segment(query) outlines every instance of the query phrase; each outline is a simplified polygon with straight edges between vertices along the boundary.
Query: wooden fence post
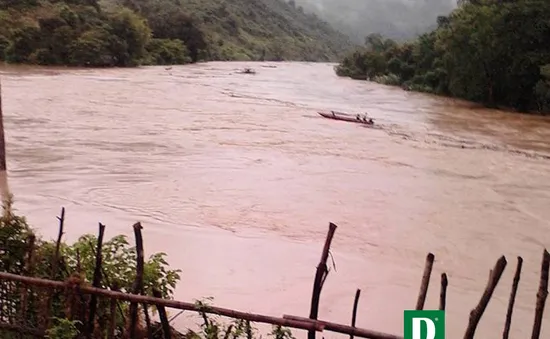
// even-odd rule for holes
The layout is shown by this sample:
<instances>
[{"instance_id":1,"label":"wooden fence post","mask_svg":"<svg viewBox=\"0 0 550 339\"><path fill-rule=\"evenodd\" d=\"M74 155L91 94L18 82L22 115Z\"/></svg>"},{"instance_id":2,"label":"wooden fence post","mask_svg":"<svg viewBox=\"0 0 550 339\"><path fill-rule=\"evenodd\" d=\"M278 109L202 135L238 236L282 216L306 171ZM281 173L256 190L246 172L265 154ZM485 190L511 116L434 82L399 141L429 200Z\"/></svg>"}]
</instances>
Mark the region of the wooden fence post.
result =
<instances>
[{"instance_id":1,"label":"wooden fence post","mask_svg":"<svg viewBox=\"0 0 550 339\"><path fill-rule=\"evenodd\" d=\"M143 242L142 235L141 231L143 227L142 227L141 223L137 222L133 226L135 236L136 246L136 258L137 262L136 269L136 277L133 284L132 289L132 294L139 294L143 289L144 258ZM138 317L138 302L131 302L130 307L130 315L131 319L130 330L130 338L136 338L136 333Z\"/></svg>"},{"instance_id":2,"label":"wooden fence post","mask_svg":"<svg viewBox=\"0 0 550 339\"><path fill-rule=\"evenodd\" d=\"M352 313L352 319L351 326L355 329L357 312L358 304L359 300L361 291L362 290L358 289L357 288L354 300L353 308ZM349 339L353 339L354 338L353 334L351 334Z\"/></svg>"},{"instance_id":3,"label":"wooden fence post","mask_svg":"<svg viewBox=\"0 0 550 339\"><path fill-rule=\"evenodd\" d=\"M105 229L105 225L99 223L99 233L97 241L97 245L95 253L96 259L92 286L97 288L101 287L102 271L102 246L104 235ZM90 300L89 315L87 330L87 334L88 338L91 338L93 334L95 325L95 318L97 306L97 295L92 295Z\"/></svg>"},{"instance_id":4,"label":"wooden fence post","mask_svg":"<svg viewBox=\"0 0 550 339\"><path fill-rule=\"evenodd\" d=\"M504 329L503 334L503 339L508 339L511 325L511 322L516 295L520 279L521 269L522 269L523 259L518 256L517 259L517 266L515 274L513 280L512 289L510 295L508 307L506 317Z\"/></svg>"},{"instance_id":5,"label":"wooden fence post","mask_svg":"<svg viewBox=\"0 0 550 339\"><path fill-rule=\"evenodd\" d=\"M321 258L316 270L316 273L313 288L311 303L310 314L309 318L314 320L318 318L318 313L320 298L321 291L325 280L328 273L328 269L326 263L328 258L330 247L334 234L336 230L337 226L331 222L329 225L329 229L323 249ZM315 339L316 333L315 331L308 331L308 339Z\"/></svg>"},{"instance_id":6,"label":"wooden fence post","mask_svg":"<svg viewBox=\"0 0 550 339\"><path fill-rule=\"evenodd\" d=\"M0 80L0 172L5 172L7 169L6 160L6 156L5 137L4 132L3 115L2 90L1 77Z\"/></svg>"},{"instance_id":7,"label":"wooden fence post","mask_svg":"<svg viewBox=\"0 0 550 339\"><path fill-rule=\"evenodd\" d=\"M441 288L440 295L439 310L445 310L446 306L446 295L448 284L448 280L447 275L446 273L442 273L441 278Z\"/></svg>"},{"instance_id":8,"label":"wooden fence post","mask_svg":"<svg viewBox=\"0 0 550 339\"><path fill-rule=\"evenodd\" d=\"M156 305L159 315L159 317L161 322L164 339L171 339L171 330L166 311L164 307L162 306ZM157 289L153 289L153 296L157 298L161 298L162 296L161 292Z\"/></svg>"},{"instance_id":9,"label":"wooden fence post","mask_svg":"<svg viewBox=\"0 0 550 339\"><path fill-rule=\"evenodd\" d=\"M478 304L470 313L468 326L464 335L464 339L473 339L474 337L477 326L489 302L498 283L507 264L507 262L504 256L500 257L491 273L485 290Z\"/></svg>"},{"instance_id":10,"label":"wooden fence post","mask_svg":"<svg viewBox=\"0 0 550 339\"><path fill-rule=\"evenodd\" d=\"M426 298L432 270L434 261L434 254L429 253L426 258L425 268L423 274L421 285L418 297L416 306L416 310L423 310Z\"/></svg>"},{"instance_id":11,"label":"wooden fence post","mask_svg":"<svg viewBox=\"0 0 550 339\"><path fill-rule=\"evenodd\" d=\"M537 294L537 298L534 324L531 339L539 339L542 325L542 321L543 315L546 299L548 295L548 290L550 262L550 255L546 248L543 252L543 257L541 267L541 273L539 289Z\"/></svg>"}]
</instances>

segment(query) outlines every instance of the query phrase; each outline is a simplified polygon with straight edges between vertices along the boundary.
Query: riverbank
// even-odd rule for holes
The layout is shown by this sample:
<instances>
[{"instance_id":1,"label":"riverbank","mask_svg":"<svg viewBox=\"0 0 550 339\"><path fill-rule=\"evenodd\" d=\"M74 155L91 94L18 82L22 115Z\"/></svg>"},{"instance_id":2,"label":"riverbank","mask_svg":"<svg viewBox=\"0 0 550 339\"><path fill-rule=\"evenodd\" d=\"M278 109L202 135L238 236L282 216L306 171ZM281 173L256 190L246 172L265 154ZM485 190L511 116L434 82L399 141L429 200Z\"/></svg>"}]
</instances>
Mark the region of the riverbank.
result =
<instances>
[{"instance_id":1,"label":"riverbank","mask_svg":"<svg viewBox=\"0 0 550 339\"><path fill-rule=\"evenodd\" d=\"M495 2L464 3L447 16L440 16L437 21L438 26L434 31L424 34L411 42L399 43L376 34L367 37L364 47L348 54L335 69L337 75L372 80L383 84L399 86L407 90L445 95L482 103L490 107L510 107L521 112L535 112L547 115L550 111L550 52L546 47L550 41L550 26L545 23L550 11L550 6L537 0L529 0L499 5ZM538 29L533 28L533 21Z\"/></svg>"}]
</instances>

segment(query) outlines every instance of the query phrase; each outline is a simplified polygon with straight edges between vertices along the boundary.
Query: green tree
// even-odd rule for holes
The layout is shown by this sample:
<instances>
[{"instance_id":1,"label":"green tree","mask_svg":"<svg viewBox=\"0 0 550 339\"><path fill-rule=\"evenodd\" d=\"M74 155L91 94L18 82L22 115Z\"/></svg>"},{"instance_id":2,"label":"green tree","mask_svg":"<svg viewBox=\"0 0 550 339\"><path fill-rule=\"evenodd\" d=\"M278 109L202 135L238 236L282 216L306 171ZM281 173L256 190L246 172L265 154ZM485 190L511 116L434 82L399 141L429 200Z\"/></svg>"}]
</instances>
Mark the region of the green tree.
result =
<instances>
[{"instance_id":1,"label":"green tree","mask_svg":"<svg viewBox=\"0 0 550 339\"><path fill-rule=\"evenodd\" d=\"M181 40L177 39L152 39L149 43L146 48L149 54L149 63L152 64L162 65L179 64L183 64L191 62L187 48Z\"/></svg>"},{"instance_id":2,"label":"green tree","mask_svg":"<svg viewBox=\"0 0 550 339\"><path fill-rule=\"evenodd\" d=\"M105 41L108 43L114 59L114 65L119 66L134 66L139 64L144 57L146 52L146 47L151 37L151 31L144 19L128 8L122 8L109 16L109 33L115 37L108 37Z\"/></svg>"},{"instance_id":3,"label":"green tree","mask_svg":"<svg viewBox=\"0 0 550 339\"><path fill-rule=\"evenodd\" d=\"M437 20L437 28L432 32L421 35L414 41L397 46L377 34L371 34L365 39L366 47L362 52L355 51L343 59L336 70L339 75L361 78L365 75L374 76L375 80L384 82L390 79L392 84L397 84L409 89L444 94L484 103L489 106L505 105L522 111L537 110L548 113L546 86L548 79L543 70L550 57L550 2L541 0L523 0L509 1L481 0L479 1L465 1L447 17L440 16ZM398 77L398 83L393 80Z\"/></svg>"},{"instance_id":4,"label":"green tree","mask_svg":"<svg viewBox=\"0 0 550 339\"><path fill-rule=\"evenodd\" d=\"M111 66L115 64L114 56L111 53L109 41L110 35L107 30L98 28L98 29L89 30L84 33L70 45L69 61L71 65L88 66L99 66L103 67L107 66Z\"/></svg>"}]
</instances>

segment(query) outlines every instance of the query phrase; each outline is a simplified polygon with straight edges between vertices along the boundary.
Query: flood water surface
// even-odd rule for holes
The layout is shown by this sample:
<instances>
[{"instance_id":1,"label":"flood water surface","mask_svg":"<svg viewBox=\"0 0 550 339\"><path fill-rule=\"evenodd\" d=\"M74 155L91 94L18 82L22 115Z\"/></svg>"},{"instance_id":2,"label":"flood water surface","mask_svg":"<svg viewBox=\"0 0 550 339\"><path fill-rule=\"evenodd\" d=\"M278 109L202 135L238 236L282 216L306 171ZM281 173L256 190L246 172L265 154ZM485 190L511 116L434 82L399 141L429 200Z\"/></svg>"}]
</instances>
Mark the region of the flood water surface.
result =
<instances>
[{"instance_id":1,"label":"flood water surface","mask_svg":"<svg viewBox=\"0 0 550 339\"><path fill-rule=\"evenodd\" d=\"M313 278L330 221L338 225L332 248L334 263L321 296L320 319L349 323L355 290L362 289L357 326L403 335L403 310L414 308L426 255L432 251L436 259L425 309L438 307L440 273L448 273L447 338L462 338L470 310L477 305L496 259L505 254L509 264L477 331L481 338L501 337L517 255L525 259L510 337L530 336L543 247L550 245L550 119L481 109L464 103L370 83L335 77L332 65L297 63L256 64L234 63L211 63L171 68L155 67L137 69L73 70L11 67L1 69L10 187L15 196L15 206L44 236L53 238L57 231L56 215L63 205L67 210L67 238L73 240L83 233L96 233L98 221L107 224L107 236L123 233L132 237L131 224L140 220L144 227L146 254L165 251L172 266L183 270L175 298L189 300L212 296L216 305L260 313L308 316ZM355 113L366 112L375 119L375 128L321 118L316 111L333 109ZM550 312L545 312L543 335L550 330ZM239 74L244 67L255 67L256 75Z\"/></svg>"}]
</instances>

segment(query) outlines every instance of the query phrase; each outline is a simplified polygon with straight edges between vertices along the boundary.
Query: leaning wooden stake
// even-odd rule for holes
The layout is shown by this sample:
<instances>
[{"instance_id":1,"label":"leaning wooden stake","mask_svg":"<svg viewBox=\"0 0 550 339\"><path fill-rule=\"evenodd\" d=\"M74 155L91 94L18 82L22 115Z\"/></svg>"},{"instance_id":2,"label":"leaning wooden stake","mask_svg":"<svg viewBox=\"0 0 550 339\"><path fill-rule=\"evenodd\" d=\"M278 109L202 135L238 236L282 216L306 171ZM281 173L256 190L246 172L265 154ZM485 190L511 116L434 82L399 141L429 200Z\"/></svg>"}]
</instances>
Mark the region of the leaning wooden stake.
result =
<instances>
[{"instance_id":1,"label":"leaning wooden stake","mask_svg":"<svg viewBox=\"0 0 550 339\"><path fill-rule=\"evenodd\" d=\"M142 230L143 226L138 222L133 225L135 237L136 245L137 264L136 269L136 277L133 284L132 289L132 294L139 294L143 289L144 258L143 242L141 230ZM130 330L130 338L136 338L136 330L138 318L138 303L132 302L130 305L130 315L131 319Z\"/></svg>"},{"instance_id":2,"label":"leaning wooden stake","mask_svg":"<svg viewBox=\"0 0 550 339\"><path fill-rule=\"evenodd\" d=\"M317 267L316 272L313 288L311 303L310 313L309 318L315 320L318 318L318 314L320 297L321 291L326 277L328 273L328 269L326 263L328 259L329 252L331 243L335 232L337 227L335 224L331 223L329 225L329 229L324 246L320 261ZM315 339L315 334L316 332L312 330L308 332L308 339Z\"/></svg>"},{"instance_id":3,"label":"leaning wooden stake","mask_svg":"<svg viewBox=\"0 0 550 339\"><path fill-rule=\"evenodd\" d=\"M542 325L543 314L546 301L548 294L549 275L550 263L550 255L546 248L543 252L543 257L541 267L541 275L538 293L537 294L537 298L534 324L531 339L539 339Z\"/></svg>"},{"instance_id":4,"label":"leaning wooden stake","mask_svg":"<svg viewBox=\"0 0 550 339\"><path fill-rule=\"evenodd\" d=\"M5 171L7 170L6 159L6 154L5 139L3 121L2 95L1 78L0 80L0 172Z\"/></svg>"},{"instance_id":5,"label":"leaning wooden stake","mask_svg":"<svg viewBox=\"0 0 550 339\"><path fill-rule=\"evenodd\" d=\"M59 222L59 228L58 235L56 243L56 249L52 260L51 267L51 277L54 281L57 279L59 260L60 262L60 250L61 244L64 228L64 219L65 211L62 207L61 216L57 218ZM50 312L52 308L53 295L48 292L46 298L46 305L44 309L44 327L45 329L49 328L50 320Z\"/></svg>"},{"instance_id":6,"label":"leaning wooden stake","mask_svg":"<svg viewBox=\"0 0 550 339\"><path fill-rule=\"evenodd\" d=\"M143 311L144 313L147 330L147 335L149 339L153 339L153 335L150 317L148 310L148 304L146 303L142 303ZM141 294L144 295L145 295L144 289L142 287Z\"/></svg>"},{"instance_id":7,"label":"leaning wooden stake","mask_svg":"<svg viewBox=\"0 0 550 339\"><path fill-rule=\"evenodd\" d=\"M110 319L109 324L108 339L115 339L115 333L117 321L116 311L118 302L116 298L111 298L110 301ZM112 292L113 291L119 292L118 284L115 282L111 288Z\"/></svg>"},{"instance_id":8,"label":"leaning wooden stake","mask_svg":"<svg viewBox=\"0 0 550 339\"><path fill-rule=\"evenodd\" d=\"M105 284L109 286L117 286L115 281L112 285L109 279L108 275L104 268L105 267L101 267L101 277ZM126 323L126 319L124 311L121 305L117 303L117 307L120 313L121 318L123 323ZM93 255L95 256L97 255L94 247L91 243L89 244ZM78 257L78 249L77 251L77 259Z\"/></svg>"},{"instance_id":9,"label":"leaning wooden stake","mask_svg":"<svg viewBox=\"0 0 550 339\"><path fill-rule=\"evenodd\" d=\"M351 326L355 329L357 312L358 304L359 300L361 291L362 290L358 289L357 288L354 300L352 315L352 319ZM350 334L350 339L352 339L354 338L354 334Z\"/></svg>"},{"instance_id":10,"label":"leaning wooden stake","mask_svg":"<svg viewBox=\"0 0 550 339\"><path fill-rule=\"evenodd\" d=\"M56 280L58 271L58 267L60 258L60 250L62 237L64 233L65 210L63 206L61 210L61 215L57 218L59 222L59 226L58 235L56 243L56 247L55 251L54 260L52 264L52 279Z\"/></svg>"},{"instance_id":11,"label":"leaning wooden stake","mask_svg":"<svg viewBox=\"0 0 550 339\"><path fill-rule=\"evenodd\" d=\"M485 290L478 304L470 313L468 326L464 335L464 339L473 339L474 337L477 326L487 306L498 283L507 264L506 258L502 255L497 261L494 268L491 272L489 280Z\"/></svg>"},{"instance_id":12,"label":"leaning wooden stake","mask_svg":"<svg viewBox=\"0 0 550 339\"><path fill-rule=\"evenodd\" d=\"M102 271L102 244L104 236L105 229L105 225L99 223L99 233L97 241L96 252L95 250L96 259L92 285L97 288L101 287ZM89 314L87 334L90 339L94 331L95 317L97 306L97 295L92 295L90 301Z\"/></svg>"},{"instance_id":13,"label":"leaning wooden stake","mask_svg":"<svg viewBox=\"0 0 550 339\"><path fill-rule=\"evenodd\" d=\"M2 94L1 79L0 80L0 193L3 201L10 198L8 183L7 172L6 152L5 139L3 119Z\"/></svg>"},{"instance_id":14,"label":"leaning wooden stake","mask_svg":"<svg viewBox=\"0 0 550 339\"><path fill-rule=\"evenodd\" d=\"M445 310L446 306L446 295L448 284L448 279L446 273L442 273L441 278L441 288L440 295L439 310Z\"/></svg>"},{"instance_id":15,"label":"leaning wooden stake","mask_svg":"<svg viewBox=\"0 0 550 339\"><path fill-rule=\"evenodd\" d=\"M516 295L520 278L523 261L522 257L518 256L517 259L517 266L513 281L512 287L509 300L508 306L505 323L503 334L503 339L508 339L511 325L511 322Z\"/></svg>"},{"instance_id":16,"label":"leaning wooden stake","mask_svg":"<svg viewBox=\"0 0 550 339\"><path fill-rule=\"evenodd\" d=\"M416 306L416 310L423 310L425 302L429 284L430 279L434 261L434 254L429 253L426 258L426 262L419 293Z\"/></svg>"},{"instance_id":17,"label":"leaning wooden stake","mask_svg":"<svg viewBox=\"0 0 550 339\"><path fill-rule=\"evenodd\" d=\"M163 335L164 339L171 339L171 330L166 311L164 307L162 306L157 305L157 308L162 327ZM154 288L153 291L153 296L157 298L162 298L162 294L161 293L158 289Z\"/></svg>"}]
</instances>

